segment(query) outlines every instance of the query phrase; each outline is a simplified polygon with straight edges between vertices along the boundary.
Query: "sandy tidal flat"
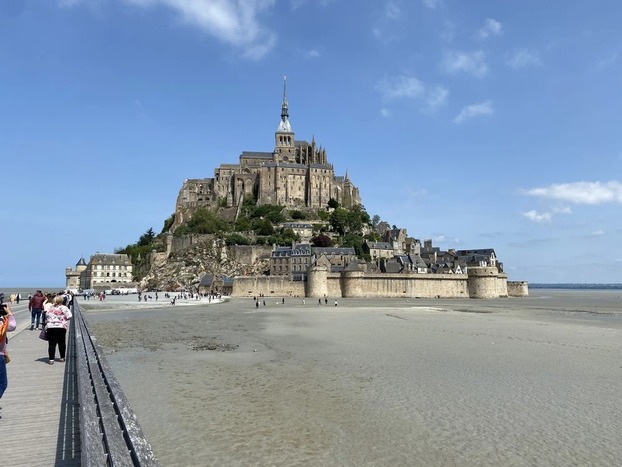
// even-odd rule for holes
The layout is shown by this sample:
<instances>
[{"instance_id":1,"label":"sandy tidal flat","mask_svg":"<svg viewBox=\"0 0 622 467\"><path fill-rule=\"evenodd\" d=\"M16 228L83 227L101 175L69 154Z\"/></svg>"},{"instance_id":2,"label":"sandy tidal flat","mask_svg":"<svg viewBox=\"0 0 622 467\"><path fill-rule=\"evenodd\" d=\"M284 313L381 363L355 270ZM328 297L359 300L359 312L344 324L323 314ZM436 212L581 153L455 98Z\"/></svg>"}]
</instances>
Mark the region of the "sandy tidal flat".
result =
<instances>
[{"instance_id":1,"label":"sandy tidal flat","mask_svg":"<svg viewBox=\"0 0 622 467\"><path fill-rule=\"evenodd\" d=\"M573 295L558 291L536 291L527 299L482 300L339 300L339 306L319 306L312 300L286 299L285 306L272 299L256 310L251 299L235 299L223 304L97 311L97 304L83 303L87 319L136 413L162 466L247 466L251 465L310 466L618 465L622 456L622 318L619 295L609 292Z\"/></svg>"}]
</instances>

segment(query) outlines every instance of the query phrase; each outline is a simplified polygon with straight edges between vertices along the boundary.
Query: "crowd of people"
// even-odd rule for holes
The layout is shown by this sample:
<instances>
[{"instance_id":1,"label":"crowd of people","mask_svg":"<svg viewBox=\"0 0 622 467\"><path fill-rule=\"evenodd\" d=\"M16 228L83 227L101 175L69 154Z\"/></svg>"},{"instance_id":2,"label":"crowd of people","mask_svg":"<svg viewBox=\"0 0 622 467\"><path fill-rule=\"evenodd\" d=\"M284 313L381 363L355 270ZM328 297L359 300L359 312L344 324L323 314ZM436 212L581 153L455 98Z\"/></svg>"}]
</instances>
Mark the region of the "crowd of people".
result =
<instances>
[{"instance_id":1,"label":"crowd of people","mask_svg":"<svg viewBox=\"0 0 622 467\"><path fill-rule=\"evenodd\" d=\"M30 330L40 330L39 337L47 341L48 364L53 365L56 360L57 348L59 357L58 362L65 362L66 350L66 336L72 314L70 307L73 301L73 295L68 291L57 293L48 293L44 294L40 289L28 296L28 309L30 313ZM18 304L22 298L20 293L11 294L9 298L10 303L5 302L4 294L0 292L0 400L8 386L7 365L10 361L8 346L9 341L7 333L16 330L16 322L10 304Z\"/></svg>"}]
</instances>

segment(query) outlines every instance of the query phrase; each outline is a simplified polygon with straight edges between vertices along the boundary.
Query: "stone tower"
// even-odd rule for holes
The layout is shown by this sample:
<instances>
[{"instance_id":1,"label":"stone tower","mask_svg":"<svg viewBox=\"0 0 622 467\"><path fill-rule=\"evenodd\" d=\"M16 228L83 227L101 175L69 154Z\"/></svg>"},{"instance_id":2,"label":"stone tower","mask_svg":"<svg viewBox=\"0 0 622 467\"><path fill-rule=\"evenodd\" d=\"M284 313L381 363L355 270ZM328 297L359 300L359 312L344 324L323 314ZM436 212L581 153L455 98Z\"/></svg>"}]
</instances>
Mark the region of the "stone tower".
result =
<instances>
[{"instance_id":1,"label":"stone tower","mask_svg":"<svg viewBox=\"0 0 622 467\"><path fill-rule=\"evenodd\" d=\"M295 160L295 137L289 121L288 104L286 90L286 77L284 77L282 106L281 113L281 120L275 133L275 150L276 162L291 162Z\"/></svg>"}]
</instances>

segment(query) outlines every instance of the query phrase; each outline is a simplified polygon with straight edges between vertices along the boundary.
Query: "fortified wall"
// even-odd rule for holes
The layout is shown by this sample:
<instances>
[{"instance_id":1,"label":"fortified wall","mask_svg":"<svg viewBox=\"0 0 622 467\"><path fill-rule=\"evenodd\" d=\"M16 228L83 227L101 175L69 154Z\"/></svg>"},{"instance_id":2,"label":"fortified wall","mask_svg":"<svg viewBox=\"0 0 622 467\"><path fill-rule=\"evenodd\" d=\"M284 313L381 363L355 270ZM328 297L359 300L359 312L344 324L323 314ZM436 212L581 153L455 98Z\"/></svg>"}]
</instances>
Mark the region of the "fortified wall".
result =
<instances>
[{"instance_id":1,"label":"fortified wall","mask_svg":"<svg viewBox=\"0 0 622 467\"><path fill-rule=\"evenodd\" d=\"M467 274L400 274L371 273L360 271L345 271L341 273L330 273L324 266L314 266L308 270L307 282L292 282L284 278L271 276L235 277L232 295L241 297L261 295L268 296L299 296L319 298L324 296L350 298L479 298L484 299L528 296L528 282L514 282L508 283L506 274L498 272L496 267L470 267Z\"/></svg>"}]
</instances>

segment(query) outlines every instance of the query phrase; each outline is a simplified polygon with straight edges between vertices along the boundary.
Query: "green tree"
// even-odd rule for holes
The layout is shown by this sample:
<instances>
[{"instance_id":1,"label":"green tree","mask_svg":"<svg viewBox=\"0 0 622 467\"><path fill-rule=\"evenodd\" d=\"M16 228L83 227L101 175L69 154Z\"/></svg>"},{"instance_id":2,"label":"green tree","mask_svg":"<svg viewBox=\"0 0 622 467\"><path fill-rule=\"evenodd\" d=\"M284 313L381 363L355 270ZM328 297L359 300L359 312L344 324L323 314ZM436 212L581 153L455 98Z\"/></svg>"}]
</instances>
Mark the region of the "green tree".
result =
<instances>
[{"instance_id":1,"label":"green tree","mask_svg":"<svg viewBox=\"0 0 622 467\"><path fill-rule=\"evenodd\" d=\"M354 234L346 234L342 239L341 245L345 247L353 247L357 256L361 257L363 254L363 246L364 240L361 236Z\"/></svg>"},{"instance_id":2,"label":"green tree","mask_svg":"<svg viewBox=\"0 0 622 467\"><path fill-rule=\"evenodd\" d=\"M319 234L311 239L310 243L317 247L328 247L332 246L332 241L330 237L326 235L322 234Z\"/></svg>"},{"instance_id":3,"label":"green tree","mask_svg":"<svg viewBox=\"0 0 622 467\"><path fill-rule=\"evenodd\" d=\"M240 234L236 233L232 233L232 234L226 236L225 239L225 243L228 245L247 245L251 242L247 238Z\"/></svg>"},{"instance_id":4,"label":"green tree","mask_svg":"<svg viewBox=\"0 0 622 467\"><path fill-rule=\"evenodd\" d=\"M328 212L326 210L322 209L318 210L317 211L317 216L320 220L327 221L328 221L330 216Z\"/></svg>"},{"instance_id":5,"label":"green tree","mask_svg":"<svg viewBox=\"0 0 622 467\"><path fill-rule=\"evenodd\" d=\"M254 219L252 223L252 228L258 235L265 236L271 236L274 232L274 228L271 222L267 219Z\"/></svg>"},{"instance_id":6,"label":"green tree","mask_svg":"<svg viewBox=\"0 0 622 467\"><path fill-rule=\"evenodd\" d=\"M232 227L231 225L219 217L216 211L206 208L200 208L195 211L191 219L186 224L179 227L175 232L176 235L191 234L213 234L231 231Z\"/></svg>"},{"instance_id":7,"label":"green tree","mask_svg":"<svg viewBox=\"0 0 622 467\"><path fill-rule=\"evenodd\" d=\"M144 234L140 236L137 246L148 246L152 244L155 238L155 234L153 230L153 228L149 228Z\"/></svg>"},{"instance_id":8,"label":"green tree","mask_svg":"<svg viewBox=\"0 0 622 467\"><path fill-rule=\"evenodd\" d=\"M284 244L291 244L295 242L299 242L300 240L300 236L295 233L292 228L286 228L288 229L283 229L281 236L282 239Z\"/></svg>"},{"instance_id":9,"label":"green tree","mask_svg":"<svg viewBox=\"0 0 622 467\"><path fill-rule=\"evenodd\" d=\"M339 207L339 204L337 200L333 198L330 198L327 205L328 205L329 208L335 209Z\"/></svg>"},{"instance_id":10,"label":"green tree","mask_svg":"<svg viewBox=\"0 0 622 467\"><path fill-rule=\"evenodd\" d=\"M175 219L175 213L173 213L169 218L164 221L163 228L161 232L161 233L165 233L169 231L174 223Z\"/></svg>"},{"instance_id":11,"label":"green tree","mask_svg":"<svg viewBox=\"0 0 622 467\"><path fill-rule=\"evenodd\" d=\"M335 231L341 235L343 235L347 232L349 219L349 211L343 208L336 208L330 215L329 222L334 231Z\"/></svg>"}]
</instances>

